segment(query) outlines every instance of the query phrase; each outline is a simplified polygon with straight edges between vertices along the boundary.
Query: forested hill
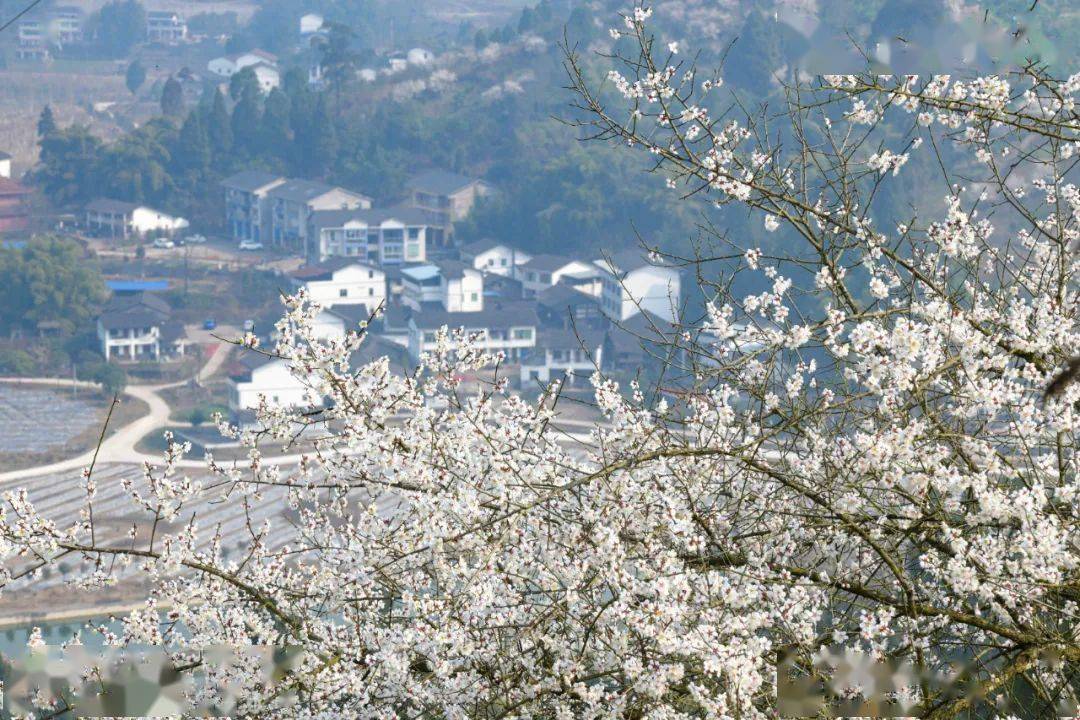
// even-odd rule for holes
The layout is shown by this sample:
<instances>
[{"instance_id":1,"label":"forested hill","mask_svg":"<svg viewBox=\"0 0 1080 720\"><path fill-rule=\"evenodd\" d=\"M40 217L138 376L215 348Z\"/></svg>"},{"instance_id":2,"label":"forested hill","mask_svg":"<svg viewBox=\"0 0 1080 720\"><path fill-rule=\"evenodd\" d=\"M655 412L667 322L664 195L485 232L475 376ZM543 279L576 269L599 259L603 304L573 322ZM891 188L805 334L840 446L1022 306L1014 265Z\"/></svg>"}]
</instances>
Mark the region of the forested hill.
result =
<instances>
[{"instance_id":1,"label":"forested hill","mask_svg":"<svg viewBox=\"0 0 1080 720\"><path fill-rule=\"evenodd\" d=\"M565 39L585 59L587 70L599 80L611 65L595 54L619 49L608 33L624 4L610 0L574 4L544 0L499 27L458 26L432 65L363 81L356 71L376 62L368 23L332 24L327 45L315 55L325 67L328 84L318 92L307 85L307 65L314 55L310 50L283 56L283 65L294 65L280 88L263 97L250 74L238 73L225 93L208 84L197 107L185 108L172 92L161 116L112 144L105 144L82 128L43 128L41 165L36 174L48 197L61 206L76 205L98 195L149 202L187 215L200 225L213 228L223 221L218 180L238 170L255 168L342 184L389 202L397 198L407 175L428 167L443 167L484 177L503 190L498 199L481 206L461 229L462 239L502 238L534 251L619 249L642 238L672 249L686 249L710 211L705 203L678 203L659 176L649 174L643 158L593 144L584 148L580 131L564 123L573 118L561 44ZM865 63L850 42L939 45L942 28L960 31L967 26L950 15L943 4L918 0L753 3L686 0L657 5L658 26L674 40L710 49L696 60L705 65L723 62L724 83L748 106L778 93L778 78L788 78L798 67ZM993 57L996 34L973 29L980 62L1015 63L1026 51L1049 53L1056 47L1032 22L1025 32L1029 42L1008 45L1006 57ZM719 219L728 233L761 235L742 215L728 213ZM1007 2L999 3L1005 10L985 14L984 23L1005 31ZM902 49L893 49L896 63L903 63ZM954 62L943 48L939 62ZM268 1L267 13L281 4ZM1045 17L1039 8L1029 18Z\"/></svg>"}]
</instances>

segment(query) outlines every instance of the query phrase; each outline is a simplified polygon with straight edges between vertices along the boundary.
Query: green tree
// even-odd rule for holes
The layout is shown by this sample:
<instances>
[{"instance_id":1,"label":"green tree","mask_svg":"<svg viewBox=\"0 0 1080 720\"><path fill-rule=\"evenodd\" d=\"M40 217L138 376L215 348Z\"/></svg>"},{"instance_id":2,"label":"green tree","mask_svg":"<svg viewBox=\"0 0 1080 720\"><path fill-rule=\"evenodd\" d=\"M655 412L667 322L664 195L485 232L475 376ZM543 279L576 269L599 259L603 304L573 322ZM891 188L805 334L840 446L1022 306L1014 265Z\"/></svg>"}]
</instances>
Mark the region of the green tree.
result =
<instances>
[{"instance_id":1,"label":"green tree","mask_svg":"<svg viewBox=\"0 0 1080 720\"><path fill-rule=\"evenodd\" d=\"M175 77L170 76L164 85L161 98L161 105L164 116L176 118L183 115L184 105L183 91L180 83Z\"/></svg>"},{"instance_id":2,"label":"green tree","mask_svg":"<svg viewBox=\"0 0 1080 720\"><path fill-rule=\"evenodd\" d=\"M90 369L90 378L93 381L99 383L102 387L102 391L107 395L118 395L125 389L127 382L127 373L119 366L109 363L103 363Z\"/></svg>"},{"instance_id":3,"label":"green tree","mask_svg":"<svg viewBox=\"0 0 1080 720\"><path fill-rule=\"evenodd\" d=\"M242 69L230 78L229 91L229 95L235 102L239 102L245 97L249 96L257 98L261 93L261 88L253 68L249 66Z\"/></svg>"},{"instance_id":4,"label":"green tree","mask_svg":"<svg viewBox=\"0 0 1080 720\"><path fill-rule=\"evenodd\" d=\"M102 150L102 142L84 126L74 125L62 130L56 130L41 138L39 163L34 175L47 196L58 206L84 202L101 193L101 189L97 186L97 175L96 170Z\"/></svg>"},{"instance_id":5,"label":"green tree","mask_svg":"<svg viewBox=\"0 0 1080 720\"><path fill-rule=\"evenodd\" d=\"M319 94L312 122L305 135L303 145L309 150L309 173L318 176L323 176L330 170L337 156L338 144L336 128L328 108L325 95Z\"/></svg>"},{"instance_id":6,"label":"green tree","mask_svg":"<svg viewBox=\"0 0 1080 720\"><path fill-rule=\"evenodd\" d=\"M231 120L234 152L238 151L250 155L256 155L260 152L259 139L259 130L262 118L262 112L259 92L250 91L245 91L233 109Z\"/></svg>"},{"instance_id":7,"label":"green tree","mask_svg":"<svg viewBox=\"0 0 1080 720\"><path fill-rule=\"evenodd\" d=\"M146 15L143 5L137 0L113 0L102 7L91 21L91 28L102 51L111 57L125 57L135 45L145 39Z\"/></svg>"},{"instance_id":8,"label":"green tree","mask_svg":"<svg viewBox=\"0 0 1080 720\"><path fill-rule=\"evenodd\" d=\"M777 28L756 9L751 9L724 66L725 74L739 87L761 96L767 95L771 91L773 74L780 69L783 61Z\"/></svg>"},{"instance_id":9,"label":"green tree","mask_svg":"<svg viewBox=\"0 0 1080 720\"><path fill-rule=\"evenodd\" d=\"M15 348L5 348L0 350L0 372L18 376L25 376L32 375L36 368L36 363L32 356L23 350Z\"/></svg>"},{"instance_id":10,"label":"green tree","mask_svg":"<svg viewBox=\"0 0 1080 720\"><path fill-rule=\"evenodd\" d=\"M127 88L132 94L136 94L139 89L144 83L146 79L146 69L138 59L134 59L129 65L127 69L125 79Z\"/></svg>"},{"instance_id":11,"label":"green tree","mask_svg":"<svg viewBox=\"0 0 1080 720\"><path fill-rule=\"evenodd\" d=\"M106 299L106 290L96 263L88 262L80 245L70 240L49 236L36 238L24 248L0 250L0 305L5 311L0 314L0 321L8 324L7 329L10 333L18 326L28 330L43 322L58 323L62 329L69 333L90 322L100 304Z\"/></svg>"},{"instance_id":12,"label":"green tree","mask_svg":"<svg viewBox=\"0 0 1080 720\"><path fill-rule=\"evenodd\" d=\"M209 136L201 113L197 111L190 112L181 128L175 148L172 154L174 168L180 173L187 173L197 178L202 178L210 166L211 154L211 145Z\"/></svg>"},{"instance_id":13,"label":"green tree","mask_svg":"<svg viewBox=\"0 0 1080 720\"><path fill-rule=\"evenodd\" d=\"M206 124L206 128L212 150L216 157L223 158L232 150L233 136L230 121L230 116L226 107L225 98L221 90L216 89Z\"/></svg>"},{"instance_id":14,"label":"green tree","mask_svg":"<svg viewBox=\"0 0 1080 720\"><path fill-rule=\"evenodd\" d=\"M289 97L279 88L275 88L270 93L265 101L261 124L261 136L260 140L262 147L275 154L279 157L285 159L290 137L290 119L291 105Z\"/></svg>"},{"instance_id":15,"label":"green tree","mask_svg":"<svg viewBox=\"0 0 1080 720\"><path fill-rule=\"evenodd\" d=\"M474 47L478 50L482 50L488 46L490 42L488 36L483 29L478 29L474 37Z\"/></svg>"},{"instance_id":16,"label":"green tree","mask_svg":"<svg viewBox=\"0 0 1080 720\"><path fill-rule=\"evenodd\" d=\"M355 74L359 56L352 48L356 35L355 31L349 26L341 23L326 23L323 28L327 30L326 38L321 47L321 61L328 82L335 92L336 104L340 105L342 90Z\"/></svg>"},{"instance_id":17,"label":"green tree","mask_svg":"<svg viewBox=\"0 0 1080 720\"><path fill-rule=\"evenodd\" d=\"M45 105L39 117L37 125L37 135L40 140L54 133L57 129L57 125L50 105Z\"/></svg>"}]
</instances>

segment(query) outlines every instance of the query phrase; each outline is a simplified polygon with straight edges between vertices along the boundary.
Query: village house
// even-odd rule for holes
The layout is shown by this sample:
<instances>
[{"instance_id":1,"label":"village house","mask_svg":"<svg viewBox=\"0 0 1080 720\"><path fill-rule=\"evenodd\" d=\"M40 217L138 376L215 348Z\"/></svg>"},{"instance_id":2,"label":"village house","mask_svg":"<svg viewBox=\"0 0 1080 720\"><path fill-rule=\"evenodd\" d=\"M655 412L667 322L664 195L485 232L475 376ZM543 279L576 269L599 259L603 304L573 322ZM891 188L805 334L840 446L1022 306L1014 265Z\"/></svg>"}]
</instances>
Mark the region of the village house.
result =
<instances>
[{"instance_id":1,"label":"village house","mask_svg":"<svg viewBox=\"0 0 1080 720\"><path fill-rule=\"evenodd\" d=\"M189 227L188 221L181 217L174 216L146 206L104 198L99 198L86 205L86 226L90 234L101 237L124 238L132 236L141 238L153 234L170 236Z\"/></svg>"},{"instance_id":2,"label":"village house","mask_svg":"<svg viewBox=\"0 0 1080 720\"><path fill-rule=\"evenodd\" d=\"M372 210L369 206L343 210L320 210L311 214L309 233L311 238L309 258L319 262L332 257L354 257L379 266L386 266L425 261L427 256L427 237L430 229L425 213L417 208L399 207Z\"/></svg>"},{"instance_id":3,"label":"village house","mask_svg":"<svg viewBox=\"0 0 1080 720\"><path fill-rule=\"evenodd\" d=\"M565 329L603 329L607 327L608 321L601 308L599 298L579 291L568 285L560 283L537 294L536 299L538 315L546 326Z\"/></svg>"},{"instance_id":4,"label":"village house","mask_svg":"<svg viewBox=\"0 0 1080 720\"><path fill-rule=\"evenodd\" d=\"M497 301L487 304L483 310L478 312L448 312L439 304L426 305L422 312L413 312L409 319L408 356L413 363L417 362L422 354L436 348L438 331L445 326L450 332L463 328L468 335L478 335L477 346L485 351L493 353L502 352L509 363L516 363L527 352L535 348L538 322L534 303L524 301L512 302Z\"/></svg>"},{"instance_id":5,"label":"village house","mask_svg":"<svg viewBox=\"0 0 1080 720\"><path fill-rule=\"evenodd\" d=\"M521 388L528 388L539 383L545 384L559 378L568 384L573 384L576 378L587 379L596 371L603 367L603 358L606 333L599 330L584 330L574 331L562 328L544 328L539 331L537 347L523 356L519 372Z\"/></svg>"},{"instance_id":6,"label":"village house","mask_svg":"<svg viewBox=\"0 0 1080 720\"><path fill-rule=\"evenodd\" d=\"M177 44L182 42L187 38L188 28L184 17L175 11L163 10L147 10L146 15L146 36L148 41L169 44Z\"/></svg>"},{"instance_id":7,"label":"village house","mask_svg":"<svg viewBox=\"0 0 1080 720\"><path fill-rule=\"evenodd\" d=\"M304 407L312 405L308 385L292 374L287 360L252 351L242 353L230 370L228 379L229 393L228 404L232 420L243 425L250 424L254 411L263 399L273 408Z\"/></svg>"},{"instance_id":8,"label":"village house","mask_svg":"<svg viewBox=\"0 0 1080 720\"><path fill-rule=\"evenodd\" d=\"M678 269L647 260L640 250L629 250L594 262L608 273L604 280L601 296L601 304L605 312L615 320L626 320L644 309L670 322L676 318L680 303L680 275Z\"/></svg>"},{"instance_id":9,"label":"village house","mask_svg":"<svg viewBox=\"0 0 1080 720\"><path fill-rule=\"evenodd\" d=\"M419 174L407 181L406 188L409 193L409 201L413 206L445 214L451 222L459 221L468 215L478 198L488 195L494 190L489 184L481 180L442 170L431 170Z\"/></svg>"},{"instance_id":10,"label":"village house","mask_svg":"<svg viewBox=\"0 0 1080 720\"><path fill-rule=\"evenodd\" d=\"M50 59L48 27L44 19L35 16L24 18L17 25L17 43L15 49L15 57L19 60L28 60L45 61Z\"/></svg>"},{"instance_id":11,"label":"village house","mask_svg":"<svg viewBox=\"0 0 1080 720\"><path fill-rule=\"evenodd\" d=\"M185 332L182 324L173 320L171 308L165 300L144 292L128 294L117 294L112 297L97 319L97 334L105 360L136 361L158 360L183 354L185 350Z\"/></svg>"},{"instance_id":12,"label":"village house","mask_svg":"<svg viewBox=\"0 0 1080 720\"><path fill-rule=\"evenodd\" d=\"M453 313L465 313L478 312L484 310L484 281L480 272L462 263L455 261L441 261L436 263L401 268L402 288L402 303L416 311L423 311L433 304L437 304L442 310Z\"/></svg>"},{"instance_id":13,"label":"village house","mask_svg":"<svg viewBox=\"0 0 1080 720\"><path fill-rule=\"evenodd\" d=\"M533 257L515 268L515 276L522 284L527 296L531 296L545 289L558 284L564 275L579 273L592 273L596 271L596 267L590 263L561 256L542 254Z\"/></svg>"},{"instance_id":14,"label":"village house","mask_svg":"<svg viewBox=\"0 0 1080 720\"><path fill-rule=\"evenodd\" d=\"M266 193L271 209L271 239L275 245L303 252L306 257L312 257L308 241L312 215L318 211L366 209L371 208L372 199L364 195L315 181L291 179L272 188Z\"/></svg>"},{"instance_id":15,"label":"village house","mask_svg":"<svg viewBox=\"0 0 1080 720\"><path fill-rule=\"evenodd\" d=\"M0 177L0 232L24 231L29 228L30 220L30 212L28 202L31 191L20 183L7 177Z\"/></svg>"},{"instance_id":16,"label":"village house","mask_svg":"<svg viewBox=\"0 0 1080 720\"><path fill-rule=\"evenodd\" d=\"M299 31L302 38L307 39L321 31L324 25L324 16L314 13L308 13L301 16L299 20Z\"/></svg>"},{"instance_id":17,"label":"village house","mask_svg":"<svg viewBox=\"0 0 1080 720\"><path fill-rule=\"evenodd\" d=\"M222 78L229 78L244 68L262 65L269 67L277 71L277 55L258 49L254 49L247 52L218 57L209 61L207 65L208 71Z\"/></svg>"},{"instance_id":18,"label":"village house","mask_svg":"<svg viewBox=\"0 0 1080 720\"><path fill-rule=\"evenodd\" d=\"M12 156L6 152L0 150L0 178L5 178L10 179L12 176Z\"/></svg>"},{"instance_id":19,"label":"village house","mask_svg":"<svg viewBox=\"0 0 1080 720\"><path fill-rule=\"evenodd\" d=\"M334 258L321 264L302 267L289 274L294 289L305 288L310 299L325 308L359 304L373 310L386 302L386 275L381 269L358 260L347 258Z\"/></svg>"},{"instance_id":20,"label":"village house","mask_svg":"<svg viewBox=\"0 0 1080 720\"><path fill-rule=\"evenodd\" d=\"M461 256L462 260L471 264L474 268L483 272L505 276L513 276L515 269L532 259L531 255L510 246L490 240L482 240L461 246Z\"/></svg>"},{"instance_id":21,"label":"village house","mask_svg":"<svg viewBox=\"0 0 1080 720\"><path fill-rule=\"evenodd\" d=\"M271 236L271 223L272 215L268 193L274 188L286 182L286 178L263 172L250 170L237 173L227 178L221 183L225 190L225 202L226 224L233 241L266 242Z\"/></svg>"}]
</instances>

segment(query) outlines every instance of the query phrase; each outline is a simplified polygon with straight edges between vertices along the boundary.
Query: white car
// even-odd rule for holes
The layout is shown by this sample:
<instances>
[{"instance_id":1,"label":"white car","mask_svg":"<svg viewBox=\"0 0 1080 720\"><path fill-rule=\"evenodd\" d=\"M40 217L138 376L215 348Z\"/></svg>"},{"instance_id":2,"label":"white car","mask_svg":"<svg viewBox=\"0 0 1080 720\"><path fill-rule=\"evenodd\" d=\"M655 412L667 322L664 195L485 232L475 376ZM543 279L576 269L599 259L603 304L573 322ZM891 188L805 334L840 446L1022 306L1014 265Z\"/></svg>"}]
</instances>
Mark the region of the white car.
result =
<instances>
[{"instance_id":1,"label":"white car","mask_svg":"<svg viewBox=\"0 0 1080 720\"><path fill-rule=\"evenodd\" d=\"M176 247L173 241L167 238L163 237L158 237L152 243L153 247L161 249L168 249Z\"/></svg>"},{"instance_id":2,"label":"white car","mask_svg":"<svg viewBox=\"0 0 1080 720\"><path fill-rule=\"evenodd\" d=\"M256 241L250 240L242 240L239 245L239 249L242 251L252 251L264 249L262 243Z\"/></svg>"},{"instance_id":3,"label":"white car","mask_svg":"<svg viewBox=\"0 0 1080 720\"><path fill-rule=\"evenodd\" d=\"M207 242L207 238L200 234L193 234L195 235L190 235L185 238L185 244L202 244Z\"/></svg>"}]
</instances>

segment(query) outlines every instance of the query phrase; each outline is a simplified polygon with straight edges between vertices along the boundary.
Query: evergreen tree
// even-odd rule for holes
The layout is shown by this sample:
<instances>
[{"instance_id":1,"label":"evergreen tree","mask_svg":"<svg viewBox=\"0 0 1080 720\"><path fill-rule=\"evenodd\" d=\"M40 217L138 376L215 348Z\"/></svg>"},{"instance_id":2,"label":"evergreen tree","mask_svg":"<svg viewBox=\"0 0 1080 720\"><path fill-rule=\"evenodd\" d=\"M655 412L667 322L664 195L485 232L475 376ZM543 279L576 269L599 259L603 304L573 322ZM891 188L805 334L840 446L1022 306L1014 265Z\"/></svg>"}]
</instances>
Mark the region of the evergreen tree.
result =
<instances>
[{"instance_id":1,"label":"evergreen tree","mask_svg":"<svg viewBox=\"0 0 1080 720\"><path fill-rule=\"evenodd\" d=\"M482 50L488 46L489 40L487 35L482 28L476 32L474 39L474 45L477 50Z\"/></svg>"},{"instance_id":2,"label":"evergreen tree","mask_svg":"<svg viewBox=\"0 0 1080 720\"><path fill-rule=\"evenodd\" d=\"M279 88L274 88L266 99L262 118L261 131L261 143L262 147L284 159L286 158L290 132L290 98Z\"/></svg>"},{"instance_id":3,"label":"evergreen tree","mask_svg":"<svg viewBox=\"0 0 1080 720\"><path fill-rule=\"evenodd\" d=\"M144 83L146 79L146 72L145 68L138 59L134 59L127 68L125 80L127 89L133 94L136 94L139 89Z\"/></svg>"},{"instance_id":4,"label":"evergreen tree","mask_svg":"<svg viewBox=\"0 0 1080 720\"><path fill-rule=\"evenodd\" d=\"M179 117L183 115L184 107L183 91L180 82L174 77L170 76L164 85L161 98L161 107L164 115L168 117Z\"/></svg>"},{"instance_id":5,"label":"evergreen tree","mask_svg":"<svg viewBox=\"0 0 1080 720\"><path fill-rule=\"evenodd\" d=\"M178 139L177 148L173 155L175 166L181 171L185 171L199 177L205 173L210 164L211 152L210 140L205 123L201 114L197 112L191 112L187 117L181 129Z\"/></svg>"},{"instance_id":6,"label":"evergreen tree","mask_svg":"<svg viewBox=\"0 0 1080 720\"><path fill-rule=\"evenodd\" d=\"M40 140L52 135L58 129L50 105L46 105L41 112L37 125L37 135Z\"/></svg>"},{"instance_id":7,"label":"evergreen tree","mask_svg":"<svg viewBox=\"0 0 1080 720\"><path fill-rule=\"evenodd\" d=\"M338 147L336 129L328 108L325 94L320 94L316 106L313 120L310 130L310 143L311 169L316 176L324 176L331 168L336 158Z\"/></svg>"},{"instance_id":8,"label":"evergreen tree","mask_svg":"<svg viewBox=\"0 0 1080 720\"><path fill-rule=\"evenodd\" d=\"M92 19L91 24L102 51L111 57L125 57L133 46L145 39L146 17L143 5L137 0L115 0L104 5Z\"/></svg>"},{"instance_id":9,"label":"evergreen tree","mask_svg":"<svg viewBox=\"0 0 1080 720\"><path fill-rule=\"evenodd\" d=\"M259 129L261 122L261 111L258 93L246 92L234 106L231 122L234 149L254 155L259 153Z\"/></svg>"},{"instance_id":10,"label":"evergreen tree","mask_svg":"<svg viewBox=\"0 0 1080 720\"><path fill-rule=\"evenodd\" d=\"M233 144L233 136L230 122L230 118L223 93L218 89L216 89L207 119L206 128L212 150L215 157L223 159L231 149Z\"/></svg>"},{"instance_id":11,"label":"evergreen tree","mask_svg":"<svg viewBox=\"0 0 1080 720\"><path fill-rule=\"evenodd\" d=\"M231 77L229 87L229 95L236 102L241 101L245 96L250 95L256 97L261 94L261 89L256 75L254 71L251 67L245 67Z\"/></svg>"},{"instance_id":12,"label":"evergreen tree","mask_svg":"<svg viewBox=\"0 0 1080 720\"><path fill-rule=\"evenodd\" d=\"M737 86L761 96L767 95L771 91L773 74L780 69L783 61L777 29L757 10L751 9L731 53L727 56L727 60L724 67L725 73Z\"/></svg>"}]
</instances>

